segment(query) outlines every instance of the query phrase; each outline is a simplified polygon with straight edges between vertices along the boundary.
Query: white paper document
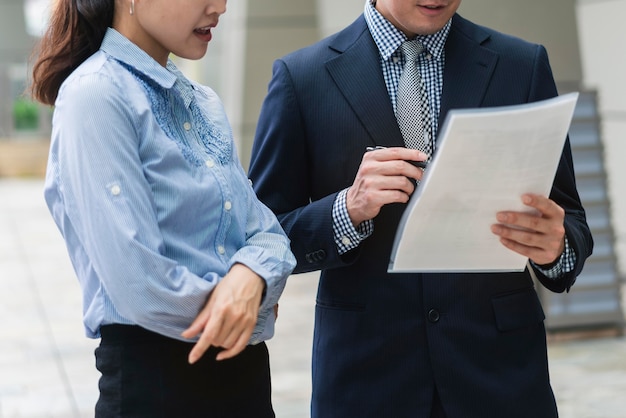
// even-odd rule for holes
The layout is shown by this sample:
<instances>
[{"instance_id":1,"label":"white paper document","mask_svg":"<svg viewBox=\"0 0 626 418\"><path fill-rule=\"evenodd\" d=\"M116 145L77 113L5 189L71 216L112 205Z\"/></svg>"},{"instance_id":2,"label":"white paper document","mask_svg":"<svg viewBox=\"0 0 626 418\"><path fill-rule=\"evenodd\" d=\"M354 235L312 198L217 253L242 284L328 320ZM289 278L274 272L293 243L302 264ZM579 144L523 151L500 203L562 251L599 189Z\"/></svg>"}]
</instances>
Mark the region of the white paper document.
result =
<instances>
[{"instance_id":1,"label":"white paper document","mask_svg":"<svg viewBox=\"0 0 626 418\"><path fill-rule=\"evenodd\" d=\"M403 215L397 231L389 265L388 272L440 272L523 271L528 259L504 247L489 228L496 222L496 213L500 211L530 211L520 200L524 193L549 195L560 159L579 93L571 93L554 98L534 103L504 107L455 110L449 112L441 129L436 152L418 188L411 198Z\"/></svg>"}]
</instances>

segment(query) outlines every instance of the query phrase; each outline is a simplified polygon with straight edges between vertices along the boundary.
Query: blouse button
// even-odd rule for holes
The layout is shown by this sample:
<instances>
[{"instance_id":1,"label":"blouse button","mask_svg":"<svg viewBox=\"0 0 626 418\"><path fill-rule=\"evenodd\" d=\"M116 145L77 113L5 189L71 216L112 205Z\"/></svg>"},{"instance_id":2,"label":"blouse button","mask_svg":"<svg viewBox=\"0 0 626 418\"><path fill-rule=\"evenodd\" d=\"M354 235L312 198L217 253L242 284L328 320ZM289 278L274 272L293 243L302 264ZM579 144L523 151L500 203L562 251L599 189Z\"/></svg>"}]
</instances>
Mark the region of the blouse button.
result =
<instances>
[{"instance_id":1,"label":"blouse button","mask_svg":"<svg viewBox=\"0 0 626 418\"><path fill-rule=\"evenodd\" d=\"M341 241L343 245L347 246L351 244L351 240L347 236L343 236L345 237L342 237Z\"/></svg>"},{"instance_id":2,"label":"blouse button","mask_svg":"<svg viewBox=\"0 0 626 418\"><path fill-rule=\"evenodd\" d=\"M224 204L224 208L226 211L230 211L232 207L232 203L230 201L226 201Z\"/></svg>"},{"instance_id":3,"label":"blouse button","mask_svg":"<svg viewBox=\"0 0 626 418\"><path fill-rule=\"evenodd\" d=\"M110 191L113 196L117 196L121 193L121 189L119 185L115 185L110 188Z\"/></svg>"},{"instance_id":4,"label":"blouse button","mask_svg":"<svg viewBox=\"0 0 626 418\"><path fill-rule=\"evenodd\" d=\"M183 124L183 128L187 131L189 131L191 128L191 124L190 122L186 122Z\"/></svg>"},{"instance_id":5,"label":"blouse button","mask_svg":"<svg viewBox=\"0 0 626 418\"><path fill-rule=\"evenodd\" d=\"M209 159L207 161L206 159L205 165L209 168L213 168L215 164L213 160Z\"/></svg>"},{"instance_id":6,"label":"blouse button","mask_svg":"<svg viewBox=\"0 0 626 418\"><path fill-rule=\"evenodd\" d=\"M225 248L222 246L218 246L217 250L219 254L223 255L225 252Z\"/></svg>"}]
</instances>

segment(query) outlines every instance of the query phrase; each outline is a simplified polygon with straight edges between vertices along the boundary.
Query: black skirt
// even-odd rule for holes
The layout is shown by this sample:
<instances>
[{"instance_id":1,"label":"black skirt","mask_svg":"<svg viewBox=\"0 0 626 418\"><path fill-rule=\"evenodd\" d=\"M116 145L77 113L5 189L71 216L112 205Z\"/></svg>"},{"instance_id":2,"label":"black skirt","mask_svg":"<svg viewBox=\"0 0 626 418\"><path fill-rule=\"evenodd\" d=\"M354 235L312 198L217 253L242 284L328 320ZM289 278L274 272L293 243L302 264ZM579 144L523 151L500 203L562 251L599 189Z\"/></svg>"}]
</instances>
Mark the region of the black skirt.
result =
<instances>
[{"instance_id":1,"label":"black skirt","mask_svg":"<svg viewBox=\"0 0 626 418\"><path fill-rule=\"evenodd\" d=\"M216 354L221 350L211 347L196 364L190 365L187 360L193 344L165 337L136 326L110 325L101 328L102 341L95 351L96 367L102 373L99 383L100 395L95 408L95 418L126 417L166 418L175 417L192 418L196 417L217 418L275 418L271 402L271 387L268 350L264 343L248 347L233 359L215 361Z\"/></svg>"}]
</instances>

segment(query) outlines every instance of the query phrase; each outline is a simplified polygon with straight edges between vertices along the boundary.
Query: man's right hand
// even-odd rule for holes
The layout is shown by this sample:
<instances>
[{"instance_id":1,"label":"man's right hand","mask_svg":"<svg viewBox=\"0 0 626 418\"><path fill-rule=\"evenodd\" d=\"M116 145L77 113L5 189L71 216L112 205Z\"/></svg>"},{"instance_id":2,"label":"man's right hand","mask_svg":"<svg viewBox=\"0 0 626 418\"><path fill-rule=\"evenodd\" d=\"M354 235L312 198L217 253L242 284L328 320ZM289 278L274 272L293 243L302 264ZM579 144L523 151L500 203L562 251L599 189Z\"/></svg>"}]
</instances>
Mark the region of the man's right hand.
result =
<instances>
[{"instance_id":1,"label":"man's right hand","mask_svg":"<svg viewBox=\"0 0 626 418\"><path fill-rule=\"evenodd\" d=\"M423 161L427 160L427 155L419 150L400 147L377 149L363 154L363 158L353 184L348 190L346 200L348 213L353 224L356 228L364 221L372 219L378 215L382 206L392 203L406 203L415 189L414 184L409 179L421 180L423 175L423 169L414 166L406 161Z\"/></svg>"}]
</instances>

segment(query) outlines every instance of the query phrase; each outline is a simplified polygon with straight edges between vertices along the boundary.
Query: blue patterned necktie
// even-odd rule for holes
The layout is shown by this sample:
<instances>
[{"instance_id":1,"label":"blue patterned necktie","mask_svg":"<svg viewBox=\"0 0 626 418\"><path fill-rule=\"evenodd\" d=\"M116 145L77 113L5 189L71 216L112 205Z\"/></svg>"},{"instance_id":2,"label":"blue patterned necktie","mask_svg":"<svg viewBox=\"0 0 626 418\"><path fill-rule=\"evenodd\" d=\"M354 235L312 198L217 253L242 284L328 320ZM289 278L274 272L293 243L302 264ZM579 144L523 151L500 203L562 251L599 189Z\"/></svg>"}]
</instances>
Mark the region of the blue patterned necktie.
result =
<instances>
[{"instance_id":1,"label":"blue patterned necktie","mask_svg":"<svg viewBox=\"0 0 626 418\"><path fill-rule=\"evenodd\" d=\"M432 154L432 142L429 137L430 114L425 86L417 67L417 57L426 49L418 40L404 41L401 46L405 59L405 65L399 81L396 106L396 116L406 147L418 149L430 155Z\"/></svg>"}]
</instances>

